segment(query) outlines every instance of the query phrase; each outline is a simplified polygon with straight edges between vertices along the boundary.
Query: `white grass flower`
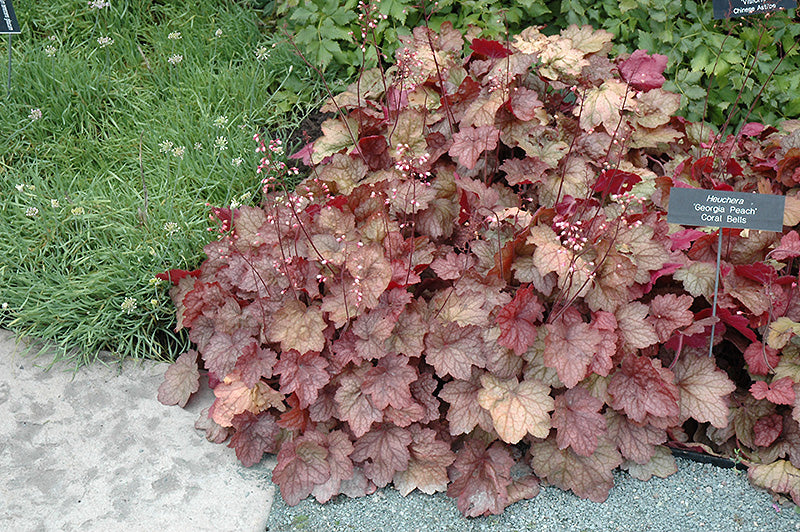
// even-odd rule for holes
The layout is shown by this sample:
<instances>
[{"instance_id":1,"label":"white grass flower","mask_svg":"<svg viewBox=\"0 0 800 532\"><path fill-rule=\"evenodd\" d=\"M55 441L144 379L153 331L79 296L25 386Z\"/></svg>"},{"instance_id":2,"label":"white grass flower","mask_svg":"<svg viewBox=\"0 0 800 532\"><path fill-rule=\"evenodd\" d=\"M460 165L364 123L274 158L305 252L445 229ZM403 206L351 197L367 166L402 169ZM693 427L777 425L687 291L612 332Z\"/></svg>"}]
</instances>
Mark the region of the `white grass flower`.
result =
<instances>
[{"instance_id":1,"label":"white grass flower","mask_svg":"<svg viewBox=\"0 0 800 532\"><path fill-rule=\"evenodd\" d=\"M104 0L93 0L88 3L88 5L90 10L95 9L99 10L102 9L110 7L110 1Z\"/></svg>"},{"instance_id":2,"label":"white grass flower","mask_svg":"<svg viewBox=\"0 0 800 532\"><path fill-rule=\"evenodd\" d=\"M134 311L137 307L137 299L130 297L125 297L125 298L121 305L121 309L126 313L129 314Z\"/></svg>"},{"instance_id":3,"label":"white grass flower","mask_svg":"<svg viewBox=\"0 0 800 532\"><path fill-rule=\"evenodd\" d=\"M222 136L217 136L214 142L215 147L220 151L224 151L226 150L228 146L228 142L227 138Z\"/></svg>"},{"instance_id":4,"label":"white grass flower","mask_svg":"<svg viewBox=\"0 0 800 532\"><path fill-rule=\"evenodd\" d=\"M257 60L259 61L263 61L267 59L268 58L270 54L269 50L265 47L263 46L259 46L254 52Z\"/></svg>"},{"instance_id":5,"label":"white grass flower","mask_svg":"<svg viewBox=\"0 0 800 532\"><path fill-rule=\"evenodd\" d=\"M201 142L195 142L194 145L194 149L198 151L203 151L203 143Z\"/></svg>"},{"instance_id":6,"label":"white grass flower","mask_svg":"<svg viewBox=\"0 0 800 532\"><path fill-rule=\"evenodd\" d=\"M97 37L97 42L100 47L100 48L104 48L108 46L113 44L114 42L113 38L109 37L99 37L98 39Z\"/></svg>"},{"instance_id":7,"label":"white grass flower","mask_svg":"<svg viewBox=\"0 0 800 532\"><path fill-rule=\"evenodd\" d=\"M58 199L51 199L50 202L51 207L55 209L60 207L60 204Z\"/></svg>"},{"instance_id":8,"label":"white grass flower","mask_svg":"<svg viewBox=\"0 0 800 532\"><path fill-rule=\"evenodd\" d=\"M185 146L177 146L172 149L172 155L177 158L183 159L186 150Z\"/></svg>"},{"instance_id":9,"label":"white grass flower","mask_svg":"<svg viewBox=\"0 0 800 532\"><path fill-rule=\"evenodd\" d=\"M31 206L26 209L25 214L28 218L33 218L37 216L39 212L38 208L33 206Z\"/></svg>"},{"instance_id":10,"label":"white grass flower","mask_svg":"<svg viewBox=\"0 0 800 532\"><path fill-rule=\"evenodd\" d=\"M219 28L215 30L214 34L217 38L221 37L223 33L222 29L219 29Z\"/></svg>"},{"instance_id":11,"label":"white grass flower","mask_svg":"<svg viewBox=\"0 0 800 532\"><path fill-rule=\"evenodd\" d=\"M17 191L21 193L24 192L25 186L25 184L18 184L14 186L17 190Z\"/></svg>"},{"instance_id":12,"label":"white grass flower","mask_svg":"<svg viewBox=\"0 0 800 532\"><path fill-rule=\"evenodd\" d=\"M168 39L173 40L177 40L181 39L182 36L180 31L175 31L177 32L173 32L169 33L168 38Z\"/></svg>"},{"instance_id":13,"label":"white grass flower","mask_svg":"<svg viewBox=\"0 0 800 532\"><path fill-rule=\"evenodd\" d=\"M176 65L182 62L183 58L184 57L180 54L173 54L168 58L168 62L173 65Z\"/></svg>"},{"instance_id":14,"label":"white grass flower","mask_svg":"<svg viewBox=\"0 0 800 532\"><path fill-rule=\"evenodd\" d=\"M55 56L57 52L57 48L56 47L52 45L48 45L44 50L45 54L49 57L53 57Z\"/></svg>"},{"instance_id":15,"label":"white grass flower","mask_svg":"<svg viewBox=\"0 0 800 532\"><path fill-rule=\"evenodd\" d=\"M156 299L151 299L150 302L151 306L155 308L157 308L159 305L159 301Z\"/></svg>"},{"instance_id":16,"label":"white grass flower","mask_svg":"<svg viewBox=\"0 0 800 532\"><path fill-rule=\"evenodd\" d=\"M31 109L29 114L28 117L30 120L35 121L41 119L43 115L42 111L38 108L34 108L36 109Z\"/></svg>"},{"instance_id":17,"label":"white grass flower","mask_svg":"<svg viewBox=\"0 0 800 532\"><path fill-rule=\"evenodd\" d=\"M173 148L174 144L169 140L165 140L160 143L159 144L159 148L160 152L165 153L170 152Z\"/></svg>"},{"instance_id":18,"label":"white grass flower","mask_svg":"<svg viewBox=\"0 0 800 532\"><path fill-rule=\"evenodd\" d=\"M79 216L85 214L85 210L82 206L78 206L71 209L71 214L75 216Z\"/></svg>"},{"instance_id":19,"label":"white grass flower","mask_svg":"<svg viewBox=\"0 0 800 532\"><path fill-rule=\"evenodd\" d=\"M165 232L170 236L171 236L178 232L179 231L179 227L177 223L175 222L166 222L163 227Z\"/></svg>"},{"instance_id":20,"label":"white grass flower","mask_svg":"<svg viewBox=\"0 0 800 532\"><path fill-rule=\"evenodd\" d=\"M222 128L226 127L228 123L228 119L227 115L223 115L219 116L214 120L213 125L218 128Z\"/></svg>"},{"instance_id":21,"label":"white grass flower","mask_svg":"<svg viewBox=\"0 0 800 532\"><path fill-rule=\"evenodd\" d=\"M3 302L1 306L0 304L0 309L5 310L7 310L9 308L9 304L7 302Z\"/></svg>"},{"instance_id":22,"label":"white grass flower","mask_svg":"<svg viewBox=\"0 0 800 532\"><path fill-rule=\"evenodd\" d=\"M239 167L243 162L243 158L241 157L236 157L231 160L231 165L235 167Z\"/></svg>"},{"instance_id":23,"label":"white grass flower","mask_svg":"<svg viewBox=\"0 0 800 532\"><path fill-rule=\"evenodd\" d=\"M239 208L242 205L238 200L234 199L230 204L230 209L234 210Z\"/></svg>"}]
</instances>

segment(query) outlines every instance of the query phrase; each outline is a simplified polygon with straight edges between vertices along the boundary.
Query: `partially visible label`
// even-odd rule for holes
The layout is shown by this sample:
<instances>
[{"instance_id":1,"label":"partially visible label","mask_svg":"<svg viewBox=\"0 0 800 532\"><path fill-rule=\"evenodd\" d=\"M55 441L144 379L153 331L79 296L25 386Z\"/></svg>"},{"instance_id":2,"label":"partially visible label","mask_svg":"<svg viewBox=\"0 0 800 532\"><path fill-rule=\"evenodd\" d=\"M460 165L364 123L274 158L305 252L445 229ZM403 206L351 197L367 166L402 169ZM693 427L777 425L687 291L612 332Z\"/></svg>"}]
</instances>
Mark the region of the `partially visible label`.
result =
<instances>
[{"instance_id":1,"label":"partially visible label","mask_svg":"<svg viewBox=\"0 0 800 532\"><path fill-rule=\"evenodd\" d=\"M768 13L774 11L784 9L795 9L797 5L797 0L713 0L713 19L720 19Z\"/></svg>"},{"instance_id":2,"label":"partially visible label","mask_svg":"<svg viewBox=\"0 0 800 532\"><path fill-rule=\"evenodd\" d=\"M764 230L768 231L781 232L783 228L785 197L776 195L720 191L672 187L670 192L667 222L684 225Z\"/></svg>"},{"instance_id":3,"label":"partially visible label","mask_svg":"<svg viewBox=\"0 0 800 532\"><path fill-rule=\"evenodd\" d=\"M21 33L21 30L15 14L11 0L0 0L0 34L17 34Z\"/></svg>"}]
</instances>

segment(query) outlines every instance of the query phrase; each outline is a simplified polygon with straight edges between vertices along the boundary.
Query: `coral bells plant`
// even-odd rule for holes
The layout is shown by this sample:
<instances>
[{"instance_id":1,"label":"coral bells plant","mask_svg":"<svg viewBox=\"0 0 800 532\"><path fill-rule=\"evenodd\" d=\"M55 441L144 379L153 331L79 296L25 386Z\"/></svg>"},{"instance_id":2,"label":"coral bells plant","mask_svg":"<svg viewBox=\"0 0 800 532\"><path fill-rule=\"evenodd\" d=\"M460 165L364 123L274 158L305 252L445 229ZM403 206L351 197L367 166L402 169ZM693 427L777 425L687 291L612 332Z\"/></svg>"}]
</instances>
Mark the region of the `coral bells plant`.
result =
<instances>
[{"instance_id":1,"label":"coral bells plant","mask_svg":"<svg viewBox=\"0 0 800 532\"><path fill-rule=\"evenodd\" d=\"M186 327L197 349L184 354L168 370L158 398L166 404L185 404L205 370L216 399L197 423L212 441L227 441L246 467L259 462L265 453L278 453L273 479L290 505L312 495L322 503L339 494L361 496L391 483L403 493L445 491L468 517L498 513L515 501L536 496L541 480L595 501L605 501L618 466L640 479L672 474L677 466L666 444L725 454L737 449L757 483L800 500L800 412L795 391L800 381L800 303L794 257L800 255L799 235L725 230L718 312L712 319L717 233L666 224L665 211L672 185L787 194L787 226L797 224L800 213L793 198L800 181L800 127L788 123L784 131L751 123L727 140L674 116L681 99L661 89L666 57L639 50L629 56L609 58L611 34L576 25L549 37L530 27L506 43L473 38L466 49L464 36L446 23L438 33L419 27L404 41L391 68L364 72L357 82L322 107L337 115L323 123L323 135L297 153L312 173L292 191L266 179L262 208L215 209L225 231L205 248L207 259L198 271L171 276L180 329ZM714 357L705 356L715 318ZM275 168L267 157L260 169Z\"/></svg>"}]
</instances>

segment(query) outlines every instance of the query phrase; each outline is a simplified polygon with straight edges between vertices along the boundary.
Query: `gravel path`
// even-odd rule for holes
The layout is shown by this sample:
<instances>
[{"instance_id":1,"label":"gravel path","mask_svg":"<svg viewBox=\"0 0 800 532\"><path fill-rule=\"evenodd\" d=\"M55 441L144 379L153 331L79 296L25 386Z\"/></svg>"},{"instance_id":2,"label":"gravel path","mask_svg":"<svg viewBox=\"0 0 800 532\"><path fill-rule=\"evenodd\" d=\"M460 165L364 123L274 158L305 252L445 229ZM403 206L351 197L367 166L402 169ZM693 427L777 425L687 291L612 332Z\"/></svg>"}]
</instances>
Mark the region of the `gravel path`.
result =
<instances>
[{"instance_id":1,"label":"gravel path","mask_svg":"<svg viewBox=\"0 0 800 532\"><path fill-rule=\"evenodd\" d=\"M563 532L581 531L724 532L779 532L800 530L800 515L792 504L774 505L771 495L750 485L744 472L694 462L678 458L678 472L666 479L654 478L646 482L639 481L622 472L615 472L615 484L606 503L594 503L553 487L544 487L537 497L508 507L502 515L471 519L463 517L456 508L455 500L440 493L430 497L417 491L404 498L393 488L382 489L370 496L357 499L339 497L322 506L309 498L294 507L288 507L279 496L275 497L268 524L267 532L304 530L318 532L361 531L365 532L514 531Z\"/></svg>"}]
</instances>

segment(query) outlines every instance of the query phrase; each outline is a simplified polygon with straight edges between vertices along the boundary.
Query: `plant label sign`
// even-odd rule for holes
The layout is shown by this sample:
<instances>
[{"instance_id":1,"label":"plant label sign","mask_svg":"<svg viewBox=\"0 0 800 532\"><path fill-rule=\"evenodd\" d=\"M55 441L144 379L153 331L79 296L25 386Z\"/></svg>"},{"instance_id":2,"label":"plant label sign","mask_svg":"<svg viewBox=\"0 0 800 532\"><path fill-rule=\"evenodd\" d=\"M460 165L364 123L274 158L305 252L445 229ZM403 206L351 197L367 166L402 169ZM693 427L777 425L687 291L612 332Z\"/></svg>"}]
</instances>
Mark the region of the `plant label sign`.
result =
<instances>
[{"instance_id":1,"label":"plant label sign","mask_svg":"<svg viewBox=\"0 0 800 532\"><path fill-rule=\"evenodd\" d=\"M713 0L713 19L720 19L752 15L763 14L782 9L794 9L797 5L797 0Z\"/></svg>"},{"instance_id":2,"label":"plant label sign","mask_svg":"<svg viewBox=\"0 0 800 532\"><path fill-rule=\"evenodd\" d=\"M684 225L763 230L768 231L781 232L783 228L785 197L776 195L721 191L672 187L670 192L667 222Z\"/></svg>"},{"instance_id":3,"label":"plant label sign","mask_svg":"<svg viewBox=\"0 0 800 532\"><path fill-rule=\"evenodd\" d=\"M12 5L11 0L0 0L0 34L20 34L21 30Z\"/></svg>"}]
</instances>

